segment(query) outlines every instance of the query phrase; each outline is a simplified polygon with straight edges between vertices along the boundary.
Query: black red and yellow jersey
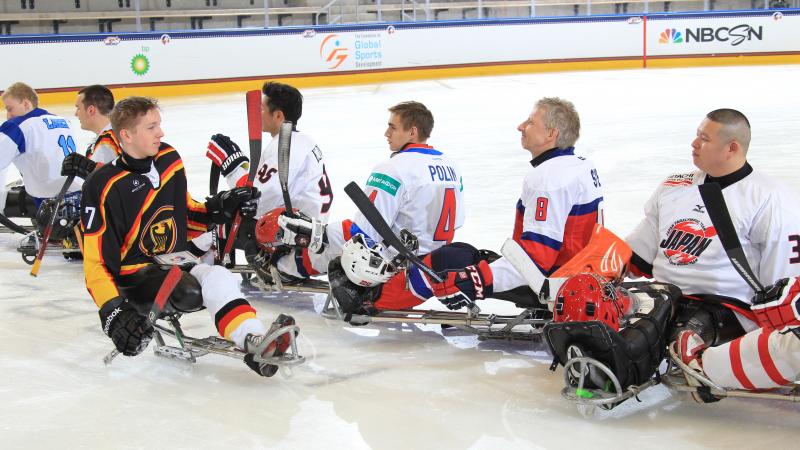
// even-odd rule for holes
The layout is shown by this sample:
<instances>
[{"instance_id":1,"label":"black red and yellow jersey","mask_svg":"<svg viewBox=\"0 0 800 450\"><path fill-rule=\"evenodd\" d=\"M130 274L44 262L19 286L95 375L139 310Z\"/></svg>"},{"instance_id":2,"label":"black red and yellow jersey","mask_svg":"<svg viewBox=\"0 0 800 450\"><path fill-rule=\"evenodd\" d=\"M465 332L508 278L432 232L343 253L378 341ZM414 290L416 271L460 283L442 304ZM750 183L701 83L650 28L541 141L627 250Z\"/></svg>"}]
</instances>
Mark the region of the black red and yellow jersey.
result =
<instances>
[{"instance_id":1,"label":"black red and yellow jersey","mask_svg":"<svg viewBox=\"0 0 800 450\"><path fill-rule=\"evenodd\" d=\"M90 159L94 160L99 163L106 163L117 157L121 154L122 149L117 138L112 129L109 128L102 131L97 137L93 144L89 145L86 152L86 156Z\"/></svg>"},{"instance_id":2,"label":"black red and yellow jersey","mask_svg":"<svg viewBox=\"0 0 800 450\"><path fill-rule=\"evenodd\" d=\"M144 160L134 160L126 156L95 170L87 179L83 187L81 222L84 233L84 269L87 288L98 306L119 295L118 284L121 278L151 264L154 255L186 250L188 240L206 231L209 221L204 204L193 200L187 190L187 181L182 161L176 150L163 142L155 157Z\"/></svg>"}]
</instances>

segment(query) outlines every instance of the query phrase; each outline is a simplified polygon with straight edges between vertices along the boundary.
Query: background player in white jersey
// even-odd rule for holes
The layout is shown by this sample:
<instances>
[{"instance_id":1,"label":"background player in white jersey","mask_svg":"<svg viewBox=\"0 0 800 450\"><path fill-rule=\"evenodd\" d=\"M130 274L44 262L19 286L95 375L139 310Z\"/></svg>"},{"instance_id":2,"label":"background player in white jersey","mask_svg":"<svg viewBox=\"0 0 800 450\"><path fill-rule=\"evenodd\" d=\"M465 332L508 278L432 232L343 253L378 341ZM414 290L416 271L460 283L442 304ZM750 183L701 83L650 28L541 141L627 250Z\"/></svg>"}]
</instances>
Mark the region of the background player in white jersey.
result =
<instances>
[{"instance_id":1,"label":"background player in white jersey","mask_svg":"<svg viewBox=\"0 0 800 450\"><path fill-rule=\"evenodd\" d=\"M406 230L416 237L419 253L425 255L452 241L456 229L463 224L465 209L462 195L463 181L459 167L451 158L427 144L434 125L433 115L421 102L407 101L389 108L390 116L385 134L391 153L390 158L374 167L367 180L365 191L383 217L396 233ZM332 286L336 289L342 285L362 289L347 280L338 259L346 242L357 235L363 236L355 245L365 249L381 238L360 212L352 219L334 223L325 227L315 221L281 216L276 219L282 230L284 243L294 244L297 234L303 235L310 242L309 247L277 261L280 272L302 277L327 272ZM368 293L376 308L384 309L407 308L423 302L428 297L420 297L416 290L416 286L426 289L420 273L414 267L407 272L410 289L406 289L406 273L401 273L388 283L372 287ZM390 269L377 277L382 281L388 281L394 271Z\"/></svg>"},{"instance_id":2,"label":"background player in white jersey","mask_svg":"<svg viewBox=\"0 0 800 450\"><path fill-rule=\"evenodd\" d=\"M580 117L571 102L558 98L541 98L535 105L531 113L517 128L521 132L521 146L532 154L531 167L523 182L522 193L516 207L517 212L513 236L544 275L550 275L586 246L591 237L594 226L603 220L601 183L595 166L583 157L575 155L574 145L580 135ZM521 306L541 306L525 280L506 259L501 258L493 262L481 261L468 262L469 266L462 270L454 270L433 266L436 271L448 270L444 283L433 285L433 291L441 301L454 310L467 305L466 301L456 293L460 290L473 300L492 296L513 301ZM450 249L442 249L444 259L452 259L446 252Z\"/></svg>"},{"instance_id":3,"label":"background player in white jersey","mask_svg":"<svg viewBox=\"0 0 800 450\"><path fill-rule=\"evenodd\" d=\"M100 165L110 162L117 158L121 152L120 144L111 127L110 116L115 104L113 94L105 85L91 85L81 89L78 93L75 103L75 115L78 119L82 129L96 133L96 138L87 148L85 156L77 152L67 156L62 165L62 175L69 175L73 174L84 179Z\"/></svg>"},{"instance_id":4,"label":"background player in white jersey","mask_svg":"<svg viewBox=\"0 0 800 450\"><path fill-rule=\"evenodd\" d=\"M64 157L76 151L75 140L69 122L64 118L50 113L38 107L38 96L34 89L24 83L18 82L11 85L1 96L9 119L0 126L0 171L14 163L22 176L26 193L32 197L36 211L38 221L43 229L55 209L54 202L47 202L48 207L41 208L43 201L56 197L67 178L59 174ZM77 219L77 210L80 197L81 180L75 180L68 188L64 203L58 213L69 223L74 223ZM55 230L51 235L51 240L58 241L67 237L73 228L69 225ZM24 196L18 194L7 198L5 210L9 211L10 202L15 202L19 211L26 201Z\"/></svg>"},{"instance_id":5,"label":"background player in white jersey","mask_svg":"<svg viewBox=\"0 0 800 450\"><path fill-rule=\"evenodd\" d=\"M751 136L750 123L741 112L731 109L720 109L709 112L698 128L696 137L691 144L693 161L699 170L670 176L661 184L645 206L645 217L626 239L634 253L631 261L634 274L652 276L655 280L677 285L684 294L677 317L677 329L685 327L695 330L708 345L719 345L757 327L749 307L754 292L733 268L716 234L699 193L698 185L713 182L720 184L744 252L755 273L763 283L770 284L781 278L800 275L800 217L788 206L796 202L796 197L772 178L752 168L746 159Z\"/></svg>"},{"instance_id":6,"label":"background player in white jersey","mask_svg":"<svg viewBox=\"0 0 800 450\"><path fill-rule=\"evenodd\" d=\"M305 215L326 224L329 210L333 200L333 193L319 145L307 134L296 129L302 114L303 98L299 90L289 85L275 82L266 82L262 89L262 130L273 136L262 152L253 184L261 193L258 204L257 218L284 205L278 174L278 134L283 121L292 121L293 127L291 143L288 185L292 205ZM231 188L244 185L251 162L238 145L225 135L216 134L211 138L206 155L221 172ZM244 237L242 244L247 254L255 251L250 248L255 246L253 230L254 221L243 222L239 235ZM195 245L205 251L211 244L207 236L201 241L195 240Z\"/></svg>"}]
</instances>

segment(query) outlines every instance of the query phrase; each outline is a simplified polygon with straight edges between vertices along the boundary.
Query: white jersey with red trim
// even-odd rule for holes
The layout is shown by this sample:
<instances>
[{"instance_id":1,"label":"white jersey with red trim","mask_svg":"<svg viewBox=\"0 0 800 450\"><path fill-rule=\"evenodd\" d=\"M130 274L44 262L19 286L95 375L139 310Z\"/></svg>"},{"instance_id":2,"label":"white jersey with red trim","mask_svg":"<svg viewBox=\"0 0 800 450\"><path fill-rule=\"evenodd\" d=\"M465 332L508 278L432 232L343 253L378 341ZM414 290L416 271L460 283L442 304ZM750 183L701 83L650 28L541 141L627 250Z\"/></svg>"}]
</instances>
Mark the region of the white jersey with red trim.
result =
<instances>
[{"instance_id":1,"label":"white jersey with red trim","mask_svg":"<svg viewBox=\"0 0 800 450\"><path fill-rule=\"evenodd\" d=\"M517 214L513 237L523 248L544 275L550 275L588 244L594 225L603 221L602 206L603 199L600 180L596 168L590 161L574 154L574 148L552 149L538 156L531 161L532 168L525 177L521 197L517 204ZM493 275L494 291L499 292L528 284L504 257L490 264Z\"/></svg>"},{"instance_id":2,"label":"white jersey with red trim","mask_svg":"<svg viewBox=\"0 0 800 450\"><path fill-rule=\"evenodd\" d=\"M645 217L626 239L635 254L646 264L652 265L652 275L655 280L675 284L686 294L712 294L732 297L749 303L754 293L733 267L724 250L708 215L697 186L706 180L706 173L698 171L671 175L660 185L645 206ZM768 285L781 278L800 275L800 216L791 209L797 198L772 180L746 164L742 169L719 180L725 200L747 260L761 282Z\"/></svg>"},{"instance_id":3,"label":"white jersey with red trim","mask_svg":"<svg viewBox=\"0 0 800 450\"><path fill-rule=\"evenodd\" d=\"M68 120L37 108L22 116L12 118L0 125L0 170L5 169L13 162L22 175L26 191L29 195L39 198L51 198L56 196L67 178L60 175L62 162L67 155L76 151L75 139ZM79 191L83 180L76 178L68 189L68 193Z\"/></svg>"},{"instance_id":4,"label":"white jersey with red trim","mask_svg":"<svg viewBox=\"0 0 800 450\"><path fill-rule=\"evenodd\" d=\"M292 131L288 184L292 206L309 216L327 223L328 214L333 198L333 191L326 172L322 152L314 140L304 132ZM278 176L278 137L276 134L262 152L253 185L261 191L256 218L274 209L285 206ZM250 166L240 165L226 177L229 186L243 185Z\"/></svg>"},{"instance_id":5,"label":"white jersey with red trim","mask_svg":"<svg viewBox=\"0 0 800 450\"><path fill-rule=\"evenodd\" d=\"M426 254L452 241L456 229L463 225L465 214L462 176L457 164L441 152L427 145L412 144L393 154L390 159L377 165L367 180L365 191L385 220L399 236L401 228L411 232L418 238L420 254ZM353 219L329 224L327 230L329 244L321 255L310 254L306 251L294 253L296 258L281 258L278 267L283 272L303 276L327 272L327 263L340 254L343 244L355 234L362 233L378 243L382 239L361 213L357 212Z\"/></svg>"}]
</instances>

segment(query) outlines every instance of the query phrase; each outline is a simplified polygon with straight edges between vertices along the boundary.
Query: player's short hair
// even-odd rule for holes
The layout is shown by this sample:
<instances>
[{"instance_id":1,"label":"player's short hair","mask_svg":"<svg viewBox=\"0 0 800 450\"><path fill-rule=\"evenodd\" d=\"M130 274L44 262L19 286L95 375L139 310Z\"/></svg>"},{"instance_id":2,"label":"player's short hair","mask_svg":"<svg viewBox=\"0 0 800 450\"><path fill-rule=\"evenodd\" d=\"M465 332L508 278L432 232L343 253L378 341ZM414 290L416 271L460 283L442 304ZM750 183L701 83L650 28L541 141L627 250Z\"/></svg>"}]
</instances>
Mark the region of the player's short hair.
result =
<instances>
[{"instance_id":1,"label":"player's short hair","mask_svg":"<svg viewBox=\"0 0 800 450\"><path fill-rule=\"evenodd\" d=\"M267 98L267 106L270 112L277 110L282 111L287 121L291 121L296 126L302 115L303 97L298 89L287 84L275 82L267 82L263 85L262 92Z\"/></svg>"},{"instance_id":2,"label":"player's short hair","mask_svg":"<svg viewBox=\"0 0 800 450\"><path fill-rule=\"evenodd\" d=\"M746 156L751 138L751 129L749 121L744 114L736 110L727 108L723 108L712 111L707 114L707 118L714 122L720 123L722 126L719 132L720 138L729 142L735 140L740 144Z\"/></svg>"},{"instance_id":3,"label":"player's short hair","mask_svg":"<svg viewBox=\"0 0 800 450\"><path fill-rule=\"evenodd\" d=\"M556 148L566 149L574 146L580 135L580 119L573 103L569 101L556 97L546 97L537 101L536 108L542 111L542 121L545 128L558 130L558 135L556 143Z\"/></svg>"},{"instance_id":4,"label":"player's short hair","mask_svg":"<svg viewBox=\"0 0 800 450\"><path fill-rule=\"evenodd\" d=\"M125 99L118 102L114 107L110 117L112 128L115 134L120 135L121 130L126 129L131 130L137 125L141 117L145 115L150 111L154 109L158 109L158 102L155 98L133 96Z\"/></svg>"},{"instance_id":5,"label":"player's short hair","mask_svg":"<svg viewBox=\"0 0 800 450\"><path fill-rule=\"evenodd\" d=\"M34 89L25 83L19 82L15 82L4 91L2 98L12 97L18 101L29 100L34 108L38 108L39 98L38 100L38 95Z\"/></svg>"},{"instance_id":6,"label":"player's short hair","mask_svg":"<svg viewBox=\"0 0 800 450\"><path fill-rule=\"evenodd\" d=\"M78 95L83 94L83 102L84 107L95 106L102 116L108 116L112 111L114 107L114 99L112 91L104 85L90 85L79 90Z\"/></svg>"},{"instance_id":7,"label":"player's short hair","mask_svg":"<svg viewBox=\"0 0 800 450\"><path fill-rule=\"evenodd\" d=\"M430 110L428 110L424 104L414 101L405 101L387 109L393 114L397 114L405 130L409 130L413 126L417 128L420 140L424 141L429 138L434 126L434 119Z\"/></svg>"}]
</instances>

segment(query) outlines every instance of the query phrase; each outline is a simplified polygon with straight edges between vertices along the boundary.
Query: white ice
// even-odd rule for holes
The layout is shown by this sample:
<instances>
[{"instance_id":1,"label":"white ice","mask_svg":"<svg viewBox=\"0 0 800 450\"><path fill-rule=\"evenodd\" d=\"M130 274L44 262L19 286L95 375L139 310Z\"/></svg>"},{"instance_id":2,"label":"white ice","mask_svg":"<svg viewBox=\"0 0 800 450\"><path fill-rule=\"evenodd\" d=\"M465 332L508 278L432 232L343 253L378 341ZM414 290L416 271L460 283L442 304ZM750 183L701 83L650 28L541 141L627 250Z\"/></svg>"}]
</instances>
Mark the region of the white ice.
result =
<instances>
[{"instance_id":1,"label":"white ice","mask_svg":"<svg viewBox=\"0 0 800 450\"><path fill-rule=\"evenodd\" d=\"M6 448L371 448L503 449L584 447L783 448L799 436L800 407L787 403L728 399L712 405L699 405L658 385L600 418L586 420L560 396L562 374L547 371L551 359L542 343L478 342L474 336L440 330L437 326L372 326L356 329L318 316L323 298L304 295L252 296L251 300L266 323L280 311L294 315L302 329L298 344L308 363L295 369L292 377L259 378L240 362L217 356L206 356L194 365L158 358L149 351L135 358L118 357L108 368L101 362L112 343L102 334L96 308L84 287L81 265L53 256L46 258L38 278L31 278L15 250L17 236L0 235L0 376L0 446ZM388 106L410 98L427 104L437 121L430 143L459 160L464 174L468 221L455 237L496 251L513 229L514 208L530 155L521 149L516 126L528 115L536 98L559 95L575 102L583 123L577 150L597 164L605 192L606 225L622 236L631 230L641 216L643 204L662 178L674 171L691 170L690 143L705 113L720 106L740 109L752 120L753 136L749 159L753 166L800 190L797 153L800 128L800 96L795 85L800 76L800 66L754 67L603 71L451 79L304 90L305 102L300 128L316 138L324 152L336 194L332 217L345 218L355 210L341 189L352 179L363 184L371 166L389 156L384 134ZM203 156L209 135L224 132L246 147L244 94L162 100L165 139L183 154L193 195L199 198L207 193L208 160ZM188 333L201 336L215 333L210 318L203 312L183 318ZM494 301L484 311L507 312L514 309ZM45 107L71 117L71 106Z\"/></svg>"}]
</instances>

